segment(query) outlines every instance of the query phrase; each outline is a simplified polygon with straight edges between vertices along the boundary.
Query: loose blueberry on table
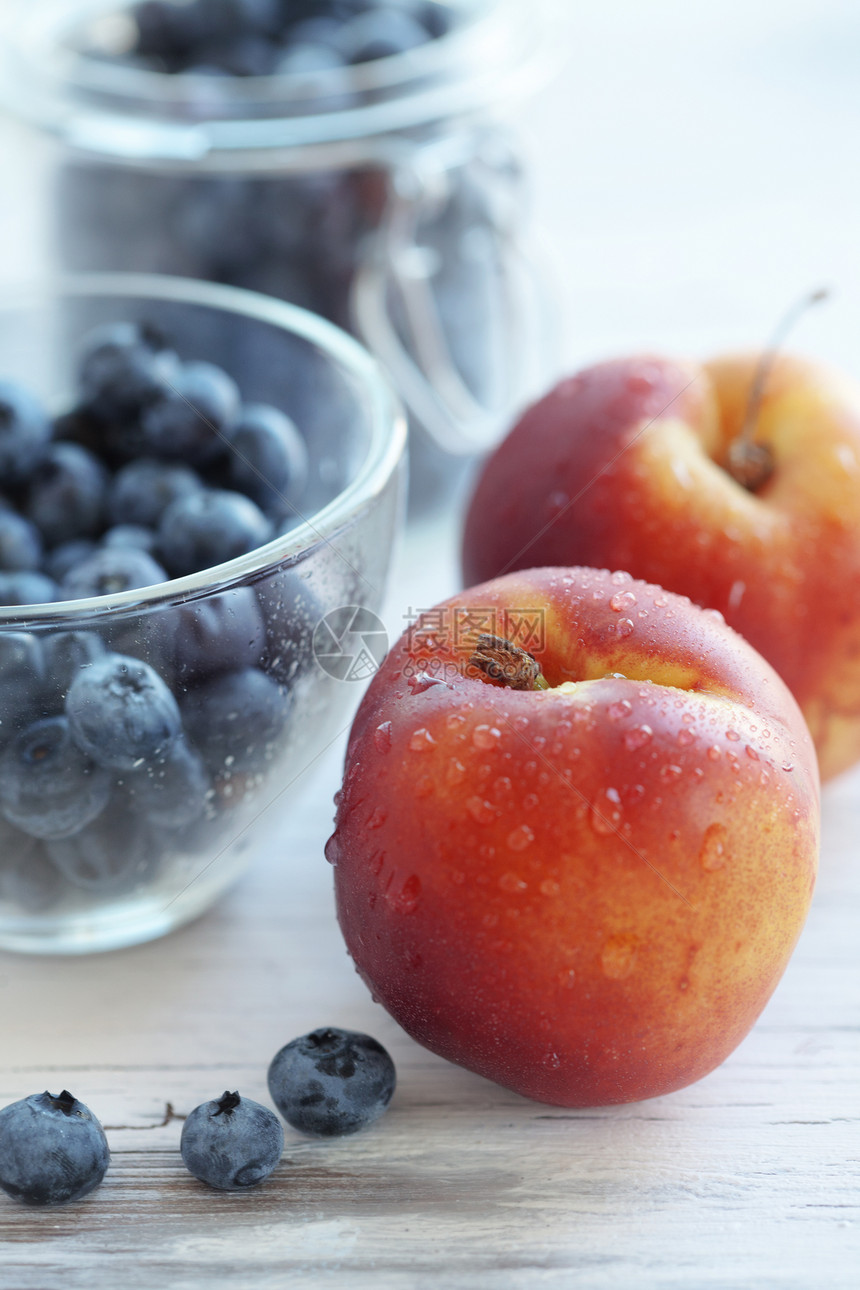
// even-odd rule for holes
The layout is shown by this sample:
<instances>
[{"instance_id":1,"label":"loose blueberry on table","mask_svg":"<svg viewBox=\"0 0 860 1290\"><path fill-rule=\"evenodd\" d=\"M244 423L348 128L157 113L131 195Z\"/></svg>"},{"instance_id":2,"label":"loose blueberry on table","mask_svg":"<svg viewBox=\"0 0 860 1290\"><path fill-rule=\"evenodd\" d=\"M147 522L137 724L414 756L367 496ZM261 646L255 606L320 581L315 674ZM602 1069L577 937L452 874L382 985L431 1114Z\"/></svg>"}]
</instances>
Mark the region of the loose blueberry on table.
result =
<instances>
[{"instance_id":1,"label":"loose blueberry on table","mask_svg":"<svg viewBox=\"0 0 860 1290\"><path fill-rule=\"evenodd\" d=\"M225 1091L221 1098L199 1105L188 1116L183 1126L180 1142L181 1156L188 1170L199 1180L218 1190L241 1191L260 1184L272 1173L280 1159L284 1142L283 1128L273 1112L251 1099L239 1097L238 1092Z\"/></svg>"},{"instance_id":2,"label":"loose blueberry on table","mask_svg":"<svg viewBox=\"0 0 860 1290\"><path fill-rule=\"evenodd\" d=\"M125 321L101 327L85 340L78 369L77 402L53 421L33 393L12 380L0 380L0 605L22 606L21 621L0 632L0 903L32 915L54 909L64 900L111 899L153 881L165 856L195 849L194 838L259 784L280 750L296 678L306 664L317 607L295 576L287 570L259 584L111 619L111 625L97 630L25 630L27 605L105 596L148 587L222 563L268 542L302 493L308 474L307 448L298 428L278 408L244 402L233 379L213 364L183 360L154 328Z\"/></svg>"},{"instance_id":3,"label":"loose blueberry on table","mask_svg":"<svg viewBox=\"0 0 860 1290\"><path fill-rule=\"evenodd\" d=\"M0 1186L12 1197L32 1206L56 1205L81 1199L99 1185L108 1169L110 1154L103 1128L86 1106L65 1090L56 1096L46 1092L30 1096L0 1109Z\"/></svg>"},{"instance_id":4,"label":"loose blueberry on table","mask_svg":"<svg viewBox=\"0 0 860 1290\"><path fill-rule=\"evenodd\" d=\"M366 1034L335 1028L321 1028L288 1043L273 1058L268 1071L268 1087L273 1100L284 1119L294 1128L311 1136L330 1137L350 1134L365 1128L379 1118L387 1108L395 1091L396 1075L393 1061L381 1044Z\"/></svg>"}]
</instances>

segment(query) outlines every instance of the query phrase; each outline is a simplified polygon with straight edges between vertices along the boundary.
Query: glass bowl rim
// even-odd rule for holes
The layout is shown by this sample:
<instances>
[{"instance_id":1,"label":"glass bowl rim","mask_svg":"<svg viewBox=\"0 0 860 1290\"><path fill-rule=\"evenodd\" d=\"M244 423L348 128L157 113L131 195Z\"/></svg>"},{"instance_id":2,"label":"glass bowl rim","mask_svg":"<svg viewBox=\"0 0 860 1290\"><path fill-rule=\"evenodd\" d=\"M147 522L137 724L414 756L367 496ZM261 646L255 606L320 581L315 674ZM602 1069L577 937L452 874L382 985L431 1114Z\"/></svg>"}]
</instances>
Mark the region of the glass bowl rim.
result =
<instances>
[{"instance_id":1,"label":"glass bowl rim","mask_svg":"<svg viewBox=\"0 0 860 1290\"><path fill-rule=\"evenodd\" d=\"M82 618L97 620L177 602L192 601L242 585L280 567L299 564L300 558L323 544L327 544L381 493L405 455L406 419L399 400L375 359L357 341L329 321L300 307L245 289L167 275L128 273L65 274L42 282L6 286L0 306L1 315L57 299L131 297L224 310L269 324L309 341L361 385L370 397L370 441L362 463L349 483L328 503L284 535L220 565L146 587L103 596L19 606L0 606L0 627L24 631L34 626L68 629L67 620Z\"/></svg>"}]
</instances>

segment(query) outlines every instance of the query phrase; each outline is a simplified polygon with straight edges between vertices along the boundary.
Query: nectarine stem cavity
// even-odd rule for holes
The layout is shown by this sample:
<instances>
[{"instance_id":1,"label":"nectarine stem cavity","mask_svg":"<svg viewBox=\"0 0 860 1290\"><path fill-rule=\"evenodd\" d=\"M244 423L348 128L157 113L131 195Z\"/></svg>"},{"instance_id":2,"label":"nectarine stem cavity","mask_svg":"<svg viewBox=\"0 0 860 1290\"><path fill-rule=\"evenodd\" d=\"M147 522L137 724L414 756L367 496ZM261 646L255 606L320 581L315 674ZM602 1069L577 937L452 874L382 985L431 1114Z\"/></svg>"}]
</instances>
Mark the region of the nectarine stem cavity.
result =
<instances>
[{"instance_id":1,"label":"nectarine stem cavity","mask_svg":"<svg viewBox=\"0 0 860 1290\"><path fill-rule=\"evenodd\" d=\"M821 288L805 296L791 307L782 318L758 363L751 386L744 422L741 431L729 447L727 466L732 477L750 492L755 492L767 482L774 470L773 452L769 446L756 440L757 423L766 386L774 363L787 336L798 320L809 308L829 297L829 289Z\"/></svg>"},{"instance_id":2,"label":"nectarine stem cavity","mask_svg":"<svg viewBox=\"0 0 860 1290\"><path fill-rule=\"evenodd\" d=\"M516 690L545 690L550 688L534 656L508 639L484 633L479 635L476 648L470 659L470 663L481 671L490 679Z\"/></svg>"}]
</instances>

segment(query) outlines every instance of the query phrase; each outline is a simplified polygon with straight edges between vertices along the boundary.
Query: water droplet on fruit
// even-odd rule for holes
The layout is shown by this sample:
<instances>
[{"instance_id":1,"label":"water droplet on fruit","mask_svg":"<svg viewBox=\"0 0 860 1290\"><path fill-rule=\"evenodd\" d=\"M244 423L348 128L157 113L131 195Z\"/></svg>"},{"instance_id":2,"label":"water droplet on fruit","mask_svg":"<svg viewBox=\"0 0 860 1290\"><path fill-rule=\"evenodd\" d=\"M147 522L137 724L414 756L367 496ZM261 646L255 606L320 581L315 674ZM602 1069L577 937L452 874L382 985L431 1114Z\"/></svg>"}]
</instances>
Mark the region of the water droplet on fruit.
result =
<instances>
[{"instance_id":1,"label":"water droplet on fruit","mask_svg":"<svg viewBox=\"0 0 860 1290\"><path fill-rule=\"evenodd\" d=\"M600 961L603 974L610 979L618 980L623 979L630 975L634 968L638 944L635 935L622 933L611 937L606 941L602 949Z\"/></svg>"},{"instance_id":2,"label":"water droplet on fruit","mask_svg":"<svg viewBox=\"0 0 860 1290\"><path fill-rule=\"evenodd\" d=\"M591 808L590 820L593 830L600 835L608 835L616 832L621 819L620 796L617 789L610 787L601 798L596 799Z\"/></svg>"},{"instance_id":3,"label":"water droplet on fruit","mask_svg":"<svg viewBox=\"0 0 860 1290\"><path fill-rule=\"evenodd\" d=\"M791 763L783 763L782 766L782 770L787 773L793 772L795 766Z\"/></svg>"},{"instance_id":4,"label":"water droplet on fruit","mask_svg":"<svg viewBox=\"0 0 860 1290\"><path fill-rule=\"evenodd\" d=\"M465 804L467 812L475 822L482 825L486 825L492 823L496 817L496 812L492 804L478 796L472 796L467 800Z\"/></svg>"},{"instance_id":5,"label":"water droplet on fruit","mask_svg":"<svg viewBox=\"0 0 860 1290\"><path fill-rule=\"evenodd\" d=\"M627 590L613 595L609 603L612 610L619 613L625 610L629 610L636 606L638 600L632 591Z\"/></svg>"},{"instance_id":6,"label":"water droplet on fruit","mask_svg":"<svg viewBox=\"0 0 860 1290\"><path fill-rule=\"evenodd\" d=\"M632 715L633 709L632 704L626 699L612 703L607 710L609 719L615 721L624 719Z\"/></svg>"},{"instance_id":7,"label":"water droplet on fruit","mask_svg":"<svg viewBox=\"0 0 860 1290\"><path fill-rule=\"evenodd\" d=\"M432 687L440 685L444 686L448 685L443 678L435 676L425 672L421 672L407 678L407 683L413 695L417 695L425 692Z\"/></svg>"},{"instance_id":8,"label":"water droplet on fruit","mask_svg":"<svg viewBox=\"0 0 860 1290\"><path fill-rule=\"evenodd\" d=\"M662 596L655 599L654 604L655 608L662 609L667 607L669 603L668 598Z\"/></svg>"},{"instance_id":9,"label":"water droplet on fruit","mask_svg":"<svg viewBox=\"0 0 860 1290\"><path fill-rule=\"evenodd\" d=\"M472 736L472 741L474 745L480 749L485 750L491 749L498 746L501 736L501 732L498 728L488 725L478 725L474 730Z\"/></svg>"},{"instance_id":10,"label":"water droplet on fruit","mask_svg":"<svg viewBox=\"0 0 860 1290\"><path fill-rule=\"evenodd\" d=\"M428 797L433 794L434 786L434 781L429 775L425 775L418 778L415 783L414 790L415 797L420 800Z\"/></svg>"},{"instance_id":11,"label":"water droplet on fruit","mask_svg":"<svg viewBox=\"0 0 860 1290\"><path fill-rule=\"evenodd\" d=\"M556 880L550 879L543 879L539 885L539 889L542 894L548 897L556 897L560 892L560 885Z\"/></svg>"},{"instance_id":12,"label":"water droplet on fruit","mask_svg":"<svg viewBox=\"0 0 860 1290\"><path fill-rule=\"evenodd\" d=\"M379 829L384 825L387 819L387 812L381 807L377 806L369 817L367 821L366 827L371 830Z\"/></svg>"},{"instance_id":13,"label":"water droplet on fruit","mask_svg":"<svg viewBox=\"0 0 860 1290\"><path fill-rule=\"evenodd\" d=\"M527 883L522 880L514 873L508 872L500 876L498 883L499 889L511 894L519 894L527 890Z\"/></svg>"},{"instance_id":14,"label":"water droplet on fruit","mask_svg":"<svg viewBox=\"0 0 860 1290\"><path fill-rule=\"evenodd\" d=\"M746 755L752 760L759 761L759 755L756 749L752 745L746 744L745 749Z\"/></svg>"},{"instance_id":15,"label":"water droplet on fruit","mask_svg":"<svg viewBox=\"0 0 860 1290\"><path fill-rule=\"evenodd\" d=\"M720 760L722 754L720 748L715 745L708 748L707 755L710 760L715 762Z\"/></svg>"},{"instance_id":16,"label":"water droplet on fruit","mask_svg":"<svg viewBox=\"0 0 860 1290\"><path fill-rule=\"evenodd\" d=\"M332 866L336 866L340 858L341 852L340 844L335 833L329 837L324 848L324 854L326 859Z\"/></svg>"},{"instance_id":17,"label":"water droplet on fruit","mask_svg":"<svg viewBox=\"0 0 860 1290\"><path fill-rule=\"evenodd\" d=\"M389 720L378 726L374 733L374 742L377 749L380 753L386 753L390 751L392 740L392 724Z\"/></svg>"},{"instance_id":18,"label":"water droplet on fruit","mask_svg":"<svg viewBox=\"0 0 860 1290\"><path fill-rule=\"evenodd\" d=\"M446 775L447 782L451 786L455 786L461 783L465 777L466 773L466 767L456 758L451 758L448 764Z\"/></svg>"},{"instance_id":19,"label":"water droplet on fruit","mask_svg":"<svg viewBox=\"0 0 860 1290\"><path fill-rule=\"evenodd\" d=\"M400 889L395 893L387 897L389 905L398 912L405 914L411 914L416 908L421 898L421 881L417 875L411 875L405 881Z\"/></svg>"},{"instance_id":20,"label":"water droplet on fruit","mask_svg":"<svg viewBox=\"0 0 860 1290\"><path fill-rule=\"evenodd\" d=\"M625 733L624 739L625 747L631 752L636 751L649 743L653 736L653 730L647 725L643 725L630 730Z\"/></svg>"},{"instance_id":21,"label":"water droplet on fruit","mask_svg":"<svg viewBox=\"0 0 860 1290\"><path fill-rule=\"evenodd\" d=\"M450 713L446 719L446 724L448 728L453 730L464 724L465 719L463 715L459 713Z\"/></svg>"},{"instance_id":22,"label":"water droplet on fruit","mask_svg":"<svg viewBox=\"0 0 860 1290\"><path fill-rule=\"evenodd\" d=\"M435 745L435 741L429 731L425 728L419 728L412 733L409 742L409 748L414 751L419 752L427 751Z\"/></svg>"},{"instance_id":23,"label":"water droplet on fruit","mask_svg":"<svg viewBox=\"0 0 860 1290\"><path fill-rule=\"evenodd\" d=\"M675 764L667 764L662 767L660 771L660 777L663 782L672 782L676 780L683 774L683 768Z\"/></svg>"},{"instance_id":24,"label":"water droplet on fruit","mask_svg":"<svg viewBox=\"0 0 860 1290\"><path fill-rule=\"evenodd\" d=\"M709 826L705 833L699 855L699 861L702 868L709 872L717 870L723 867L727 859L725 847L726 835L726 830L723 825L716 823Z\"/></svg>"},{"instance_id":25,"label":"water droplet on fruit","mask_svg":"<svg viewBox=\"0 0 860 1290\"><path fill-rule=\"evenodd\" d=\"M528 793L523 799L522 804L525 810L532 810L537 808L539 804L539 799L537 795L533 793Z\"/></svg>"},{"instance_id":26,"label":"water droplet on fruit","mask_svg":"<svg viewBox=\"0 0 860 1290\"><path fill-rule=\"evenodd\" d=\"M500 776L494 781L493 788L494 795L498 799L503 799L509 796L512 791L513 785L511 779L505 776Z\"/></svg>"},{"instance_id":27,"label":"water droplet on fruit","mask_svg":"<svg viewBox=\"0 0 860 1290\"><path fill-rule=\"evenodd\" d=\"M726 732L726 738L731 741L736 742L740 740L740 736L738 732L733 729L728 729Z\"/></svg>"},{"instance_id":28,"label":"water droplet on fruit","mask_svg":"<svg viewBox=\"0 0 860 1290\"><path fill-rule=\"evenodd\" d=\"M533 831L529 826L522 824L510 832L507 838L507 846L514 851L521 851L525 849L534 841L535 835Z\"/></svg>"},{"instance_id":29,"label":"water droplet on fruit","mask_svg":"<svg viewBox=\"0 0 860 1290\"><path fill-rule=\"evenodd\" d=\"M635 629L635 625L631 619L627 618L621 618L617 624L617 635L622 638L626 638L633 634Z\"/></svg>"},{"instance_id":30,"label":"water droplet on fruit","mask_svg":"<svg viewBox=\"0 0 860 1290\"><path fill-rule=\"evenodd\" d=\"M696 736L689 730L685 728L680 730L677 737L678 744L682 746L688 746L694 742Z\"/></svg>"}]
</instances>

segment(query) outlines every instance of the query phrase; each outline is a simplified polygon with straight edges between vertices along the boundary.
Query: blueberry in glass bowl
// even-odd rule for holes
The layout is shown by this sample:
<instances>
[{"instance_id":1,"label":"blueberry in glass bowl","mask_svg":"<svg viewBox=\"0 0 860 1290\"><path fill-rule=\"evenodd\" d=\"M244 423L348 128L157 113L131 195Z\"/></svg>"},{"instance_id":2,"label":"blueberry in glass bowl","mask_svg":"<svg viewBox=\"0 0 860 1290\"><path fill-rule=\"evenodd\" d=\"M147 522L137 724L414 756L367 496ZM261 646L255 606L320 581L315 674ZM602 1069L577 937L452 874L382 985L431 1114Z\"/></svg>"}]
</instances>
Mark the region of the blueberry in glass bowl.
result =
<instances>
[{"instance_id":1,"label":"blueberry in glass bowl","mask_svg":"<svg viewBox=\"0 0 860 1290\"><path fill-rule=\"evenodd\" d=\"M261 834L256 819L288 809L291 786L347 724L361 687L346 683L314 653L314 634L326 615L352 605L373 614L381 607L394 535L401 523L405 426L398 404L369 354L332 324L293 306L235 288L150 275L92 274L13 293L0 308L0 448L13 466L0 479L0 948L43 953L99 951L159 936L204 911L243 871Z\"/></svg>"}]
</instances>

